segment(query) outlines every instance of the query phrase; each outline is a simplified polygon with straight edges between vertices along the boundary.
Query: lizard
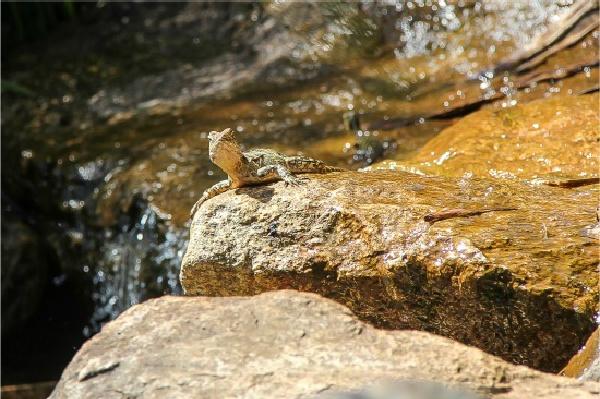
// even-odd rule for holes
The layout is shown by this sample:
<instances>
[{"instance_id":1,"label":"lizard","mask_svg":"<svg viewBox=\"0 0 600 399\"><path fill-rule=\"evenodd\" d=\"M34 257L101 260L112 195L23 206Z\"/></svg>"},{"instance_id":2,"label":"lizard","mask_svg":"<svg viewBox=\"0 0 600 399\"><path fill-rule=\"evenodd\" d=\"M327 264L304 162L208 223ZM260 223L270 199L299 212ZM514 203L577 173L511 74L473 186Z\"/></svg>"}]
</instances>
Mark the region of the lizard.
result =
<instances>
[{"instance_id":1,"label":"lizard","mask_svg":"<svg viewBox=\"0 0 600 399\"><path fill-rule=\"evenodd\" d=\"M306 177L295 177L292 173L317 173L321 174L346 171L346 169L327 165L322 161L302 156L288 156L270 149L257 149L243 152L231 129L227 128L222 131L212 131L208 134L209 146L209 157L211 161L222 169L228 175L227 179L221 181L204 191L203 195L194 205L190 213L191 219L205 201L231 189L247 186L258 185L283 180L287 186L299 186Z\"/></svg>"}]
</instances>

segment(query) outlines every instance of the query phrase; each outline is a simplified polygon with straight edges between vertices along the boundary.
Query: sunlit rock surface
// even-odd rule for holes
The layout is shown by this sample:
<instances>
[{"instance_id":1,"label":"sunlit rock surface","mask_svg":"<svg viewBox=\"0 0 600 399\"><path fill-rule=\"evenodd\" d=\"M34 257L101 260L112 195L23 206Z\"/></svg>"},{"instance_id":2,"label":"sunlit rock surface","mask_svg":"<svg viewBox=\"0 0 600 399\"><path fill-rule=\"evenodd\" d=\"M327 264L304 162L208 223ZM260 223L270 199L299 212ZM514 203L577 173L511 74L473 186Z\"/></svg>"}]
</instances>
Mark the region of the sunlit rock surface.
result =
<instances>
[{"instance_id":1,"label":"sunlit rock surface","mask_svg":"<svg viewBox=\"0 0 600 399\"><path fill-rule=\"evenodd\" d=\"M490 177L506 179L527 179L562 176L570 178L598 176L600 163L599 134L600 115L598 109L600 104L599 93L581 96L560 96L552 99L536 101L497 110L483 110L470 114L429 141L420 151L413 161L405 164L388 161L365 168L365 170L404 170L436 175Z\"/></svg>"},{"instance_id":2,"label":"sunlit rock surface","mask_svg":"<svg viewBox=\"0 0 600 399\"><path fill-rule=\"evenodd\" d=\"M334 302L315 295L285 291L253 297L207 298L164 297L133 307L105 326L101 332L85 344L65 370L51 398L118 398L127 397L212 398L308 398L332 392L355 390L368 385L383 384L393 379L413 381L437 381L458 390L490 398L516 398L579 399L596 397L598 390L595 384L549 375L520 366L515 366L478 350L429 333L412 331L381 331L362 323L347 309Z\"/></svg>"},{"instance_id":3,"label":"sunlit rock surface","mask_svg":"<svg viewBox=\"0 0 600 399\"><path fill-rule=\"evenodd\" d=\"M402 172L344 173L311 177L308 183L300 187L285 187L283 183L228 191L205 203L192 221L190 244L182 262L181 283L186 295L247 295L280 288L293 288L322 294L347 305L362 319L384 328L417 329L435 332L471 344L515 362L558 372L585 341L594 328L592 316L597 309L598 280L597 267L597 240L579 235L582 228L595 222L596 195L583 191L509 184L492 179L453 179L421 176ZM427 214L455 208L486 208L491 207L517 207L515 211L493 212L467 218L457 218L430 224L422 219Z\"/></svg>"},{"instance_id":4,"label":"sunlit rock surface","mask_svg":"<svg viewBox=\"0 0 600 399\"><path fill-rule=\"evenodd\" d=\"M569 362L565 368L561 371L561 375L586 380L591 380L600 382L600 329L597 329L589 338L585 344L581 349Z\"/></svg>"}]
</instances>

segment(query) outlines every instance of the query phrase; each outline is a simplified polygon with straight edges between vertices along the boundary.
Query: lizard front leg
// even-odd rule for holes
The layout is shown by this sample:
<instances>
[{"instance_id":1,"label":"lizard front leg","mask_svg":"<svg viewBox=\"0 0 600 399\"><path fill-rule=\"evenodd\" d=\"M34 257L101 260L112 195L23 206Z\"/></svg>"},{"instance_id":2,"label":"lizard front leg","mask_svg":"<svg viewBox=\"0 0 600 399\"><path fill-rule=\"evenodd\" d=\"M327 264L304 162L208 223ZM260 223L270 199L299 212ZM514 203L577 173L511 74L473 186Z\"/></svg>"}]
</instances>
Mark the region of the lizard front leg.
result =
<instances>
[{"instance_id":1,"label":"lizard front leg","mask_svg":"<svg viewBox=\"0 0 600 399\"><path fill-rule=\"evenodd\" d=\"M203 203L209 199L214 197L217 195L230 189L231 185L231 180L223 180L219 182L206 190L205 190L202 196L194 205L190 213L190 218L192 218L196 212Z\"/></svg>"},{"instance_id":2,"label":"lizard front leg","mask_svg":"<svg viewBox=\"0 0 600 399\"><path fill-rule=\"evenodd\" d=\"M271 173L276 173L284 181L286 185L297 186L302 183L301 178L297 178L293 176L287 167L281 164L277 164L271 165L264 166L258 169L256 173L258 177L263 177Z\"/></svg>"}]
</instances>

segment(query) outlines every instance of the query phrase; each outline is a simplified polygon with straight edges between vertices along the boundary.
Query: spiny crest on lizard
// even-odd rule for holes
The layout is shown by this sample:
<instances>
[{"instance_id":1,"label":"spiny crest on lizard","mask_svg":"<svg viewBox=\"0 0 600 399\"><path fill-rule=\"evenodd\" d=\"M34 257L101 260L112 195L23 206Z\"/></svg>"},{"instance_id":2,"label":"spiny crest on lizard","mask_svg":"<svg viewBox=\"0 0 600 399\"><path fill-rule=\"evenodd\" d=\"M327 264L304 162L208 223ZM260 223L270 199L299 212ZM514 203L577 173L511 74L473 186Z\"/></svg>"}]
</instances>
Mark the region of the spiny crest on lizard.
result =
<instances>
[{"instance_id":1,"label":"spiny crest on lizard","mask_svg":"<svg viewBox=\"0 0 600 399\"><path fill-rule=\"evenodd\" d=\"M212 131L208 134L209 146L209 159L227 173L229 179L221 181L205 191L202 196L193 206L190 215L193 219L194 214L205 201L227 190L240 187L263 184L283 179L287 186L299 186L306 177L300 178L296 177L291 173L316 173L320 174L345 171L346 169L330 166L321 161L302 156L287 156L274 150L264 149L259 149L243 152L231 129L228 128L222 131Z\"/></svg>"}]
</instances>

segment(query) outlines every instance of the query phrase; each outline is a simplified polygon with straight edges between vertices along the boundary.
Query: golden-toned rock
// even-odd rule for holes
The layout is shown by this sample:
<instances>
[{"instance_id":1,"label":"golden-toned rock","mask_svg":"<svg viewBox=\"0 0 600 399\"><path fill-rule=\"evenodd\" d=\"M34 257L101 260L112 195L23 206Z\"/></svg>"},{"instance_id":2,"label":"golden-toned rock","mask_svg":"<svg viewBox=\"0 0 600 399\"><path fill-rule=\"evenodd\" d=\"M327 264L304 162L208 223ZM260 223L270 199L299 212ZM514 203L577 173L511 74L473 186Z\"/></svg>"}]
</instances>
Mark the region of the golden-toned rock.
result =
<instances>
[{"instance_id":1,"label":"golden-toned rock","mask_svg":"<svg viewBox=\"0 0 600 399\"><path fill-rule=\"evenodd\" d=\"M516 363L556 372L562 368L595 328L593 316L598 309L597 239L579 234L583 228L594 223L598 192L590 188L570 190L489 179L456 179L422 176L401 172L345 173L312 177L301 187L286 187L283 183L228 191L204 203L192 221L190 243L182 264L181 283L187 295L248 295L281 288L293 288L322 294L350 307L359 317L381 327L432 331L478 347ZM511 206L518 210L492 212L429 223L424 221L424 216L451 209L486 209Z\"/></svg>"},{"instance_id":2,"label":"golden-toned rock","mask_svg":"<svg viewBox=\"0 0 600 399\"><path fill-rule=\"evenodd\" d=\"M566 367L562 370L560 374L569 377L590 380L600 381L600 347L599 343L600 339L600 329L597 329L589 338L585 345L569 362Z\"/></svg>"},{"instance_id":3,"label":"golden-toned rock","mask_svg":"<svg viewBox=\"0 0 600 399\"><path fill-rule=\"evenodd\" d=\"M546 100L540 100L499 110L487 109L470 114L442 132L424 146L412 162L406 163L387 161L365 168L365 170L402 170L434 175L489 177L508 179L529 179L556 175L566 177L597 177L600 165L599 156L599 93L582 96L560 96Z\"/></svg>"}]
</instances>

